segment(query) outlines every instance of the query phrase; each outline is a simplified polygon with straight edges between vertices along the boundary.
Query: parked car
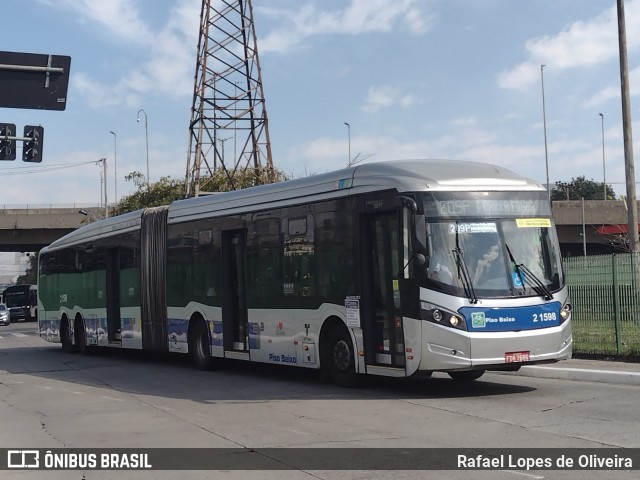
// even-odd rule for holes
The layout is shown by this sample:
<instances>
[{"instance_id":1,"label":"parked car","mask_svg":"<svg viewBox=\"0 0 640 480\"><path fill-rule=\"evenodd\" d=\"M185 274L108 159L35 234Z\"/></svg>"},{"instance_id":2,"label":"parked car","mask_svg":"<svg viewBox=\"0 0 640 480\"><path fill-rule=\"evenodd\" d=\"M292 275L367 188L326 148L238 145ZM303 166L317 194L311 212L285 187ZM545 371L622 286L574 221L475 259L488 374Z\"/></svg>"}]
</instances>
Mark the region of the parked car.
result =
<instances>
[{"instance_id":1,"label":"parked car","mask_svg":"<svg viewBox=\"0 0 640 480\"><path fill-rule=\"evenodd\" d=\"M0 325L9 325L10 323L10 318L9 311L6 306L5 304L0 304Z\"/></svg>"}]
</instances>

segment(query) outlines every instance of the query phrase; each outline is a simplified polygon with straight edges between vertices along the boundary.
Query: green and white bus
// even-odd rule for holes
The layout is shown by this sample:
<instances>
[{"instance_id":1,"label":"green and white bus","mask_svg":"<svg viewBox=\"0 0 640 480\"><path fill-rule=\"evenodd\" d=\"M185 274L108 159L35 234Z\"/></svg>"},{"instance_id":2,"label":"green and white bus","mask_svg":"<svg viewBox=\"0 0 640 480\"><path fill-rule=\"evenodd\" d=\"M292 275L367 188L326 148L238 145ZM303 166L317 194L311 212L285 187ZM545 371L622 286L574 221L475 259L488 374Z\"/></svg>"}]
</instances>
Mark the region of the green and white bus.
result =
<instances>
[{"instance_id":1,"label":"green and white bus","mask_svg":"<svg viewBox=\"0 0 640 480\"><path fill-rule=\"evenodd\" d=\"M98 346L190 354L199 368L212 368L225 359L270 363L325 370L338 385L354 385L363 374L405 376L442 370L455 379L474 380L487 370L515 370L524 365L570 359L572 346L571 315L555 228L545 188L502 167L472 162L422 160L372 163L307 178L177 201L166 207L150 208L91 223L61 238L40 252L38 293L39 333L47 341L60 342L65 351L86 353Z\"/></svg>"}]
</instances>

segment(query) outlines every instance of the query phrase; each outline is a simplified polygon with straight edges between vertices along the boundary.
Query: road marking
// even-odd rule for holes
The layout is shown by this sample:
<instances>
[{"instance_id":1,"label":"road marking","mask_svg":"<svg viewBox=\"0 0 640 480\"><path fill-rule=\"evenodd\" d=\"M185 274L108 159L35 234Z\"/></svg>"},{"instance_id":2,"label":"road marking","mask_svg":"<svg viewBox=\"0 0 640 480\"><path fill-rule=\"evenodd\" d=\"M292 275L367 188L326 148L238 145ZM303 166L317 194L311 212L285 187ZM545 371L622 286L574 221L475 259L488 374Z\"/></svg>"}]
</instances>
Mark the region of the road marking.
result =
<instances>
[{"instance_id":1,"label":"road marking","mask_svg":"<svg viewBox=\"0 0 640 480\"><path fill-rule=\"evenodd\" d=\"M121 399L119 399L107 396L102 395L101 397L105 399L110 400L121 402L125 400Z\"/></svg>"},{"instance_id":2,"label":"road marking","mask_svg":"<svg viewBox=\"0 0 640 480\"><path fill-rule=\"evenodd\" d=\"M524 476L538 480L541 480L545 478L546 477L542 476L515 471L510 470L506 470L506 472L518 475L520 475Z\"/></svg>"},{"instance_id":3,"label":"road marking","mask_svg":"<svg viewBox=\"0 0 640 480\"><path fill-rule=\"evenodd\" d=\"M12 332L12 335L18 337L26 337L29 336L25 334L20 332Z\"/></svg>"}]
</instances>

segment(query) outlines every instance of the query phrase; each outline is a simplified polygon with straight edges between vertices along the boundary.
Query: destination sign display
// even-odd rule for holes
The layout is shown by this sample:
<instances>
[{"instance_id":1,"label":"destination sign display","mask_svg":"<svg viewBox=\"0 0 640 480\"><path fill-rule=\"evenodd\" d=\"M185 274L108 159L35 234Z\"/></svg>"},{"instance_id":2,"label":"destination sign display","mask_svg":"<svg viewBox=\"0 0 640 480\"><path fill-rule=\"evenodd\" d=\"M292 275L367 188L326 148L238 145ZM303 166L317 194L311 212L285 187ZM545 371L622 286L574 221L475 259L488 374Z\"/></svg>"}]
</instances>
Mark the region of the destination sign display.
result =
<instances>
[{"instance_id":1,"label":"destination sign display","mask_svg":"<svg viewBox=\"0 0 640 480\"><path fill-rule=\"evenodd\" d=\"M443 217L447 218L466 217L512 218L516 217L551 216L547 194L543 192L526 192L522 193L506 192L438 192L436 193L424 194L424 209L426 217Z\"/></svg>"}]
</instances>

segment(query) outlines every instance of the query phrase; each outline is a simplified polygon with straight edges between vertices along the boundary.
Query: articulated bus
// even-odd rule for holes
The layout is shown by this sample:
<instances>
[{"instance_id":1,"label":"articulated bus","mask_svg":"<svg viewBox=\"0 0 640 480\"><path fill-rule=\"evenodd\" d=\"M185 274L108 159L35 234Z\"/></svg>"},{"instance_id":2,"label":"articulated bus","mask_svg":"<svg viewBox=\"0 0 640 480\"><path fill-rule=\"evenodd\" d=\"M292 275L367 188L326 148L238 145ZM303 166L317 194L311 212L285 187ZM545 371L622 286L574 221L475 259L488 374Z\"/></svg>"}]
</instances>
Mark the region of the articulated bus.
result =
<instances>
[{"instance_id":1,"label":"articulated bus","mask_svg":"<svg viewBox=\"0 0 640 480\"><path fill-rule=\"evenodd\" d=\"M556 233L545 188L502 167L472 162L422 160L372 163L301 179L177 201L166 207L150 208L91 223L50 244L39 253L39 336L53 342L61 342L65 351L86 353L98 346L189 354L200 369L213 368L225 358L325 370L337 385L353 385L366 374L400 377L441 371L458 380L476 380L487 370L516 370L521 366L570 358L572 346L571 313Z\"/></svg>"}]
</instances>

